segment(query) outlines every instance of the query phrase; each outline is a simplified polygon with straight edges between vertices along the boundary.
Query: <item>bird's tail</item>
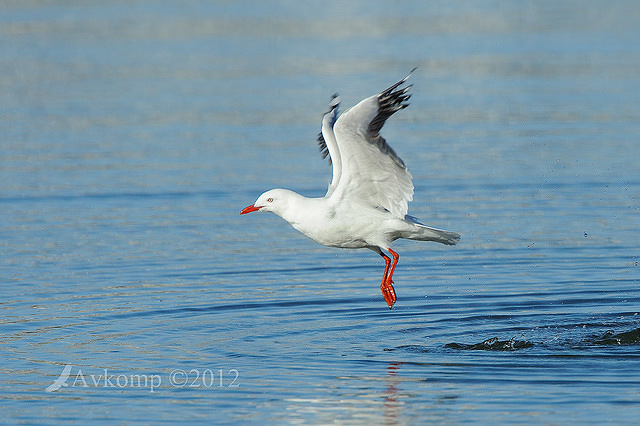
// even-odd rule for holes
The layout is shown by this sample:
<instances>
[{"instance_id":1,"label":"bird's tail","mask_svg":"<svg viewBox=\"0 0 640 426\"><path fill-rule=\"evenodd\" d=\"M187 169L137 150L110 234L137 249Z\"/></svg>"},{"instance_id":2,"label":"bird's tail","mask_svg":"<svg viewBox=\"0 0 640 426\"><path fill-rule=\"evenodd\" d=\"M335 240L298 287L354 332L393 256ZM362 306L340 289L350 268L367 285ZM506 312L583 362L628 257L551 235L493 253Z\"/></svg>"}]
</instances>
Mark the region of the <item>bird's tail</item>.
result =
<instances>
[{"instance_id":1,"label":"bird's tail","mask_svg":"<svg viewBox=\"0 0 640 426\"><path fill-rule=\"evenodd\" d=\"M415 218L407 215L405 218L406 221L411 223L414 225L411 230L405 238L422 241L432 241L448 245L454 245L461 239L461 235L455 232L435 228L424 225Z\"/></svg>"}]
</instances>

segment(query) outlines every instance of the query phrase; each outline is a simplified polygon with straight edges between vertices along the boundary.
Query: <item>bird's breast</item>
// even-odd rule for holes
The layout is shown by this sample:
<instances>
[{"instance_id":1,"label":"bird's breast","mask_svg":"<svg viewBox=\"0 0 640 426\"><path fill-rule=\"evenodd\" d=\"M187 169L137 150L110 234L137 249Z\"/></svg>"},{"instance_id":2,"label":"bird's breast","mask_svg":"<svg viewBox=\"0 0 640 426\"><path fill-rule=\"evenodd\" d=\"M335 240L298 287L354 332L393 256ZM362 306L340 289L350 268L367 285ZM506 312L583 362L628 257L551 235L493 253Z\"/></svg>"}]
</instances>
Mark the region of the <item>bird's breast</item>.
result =
<instances>
[{"instance_id":1,"label":"bird's breast","mask_svg":"<svg viewBox=\"0 0 640 426\"><path fill-rule=\"evenodd\" d=\"M316 217L314 220L291 223L294 228L311 239L323 245L331 247L350 248L361 248L369 246L366 236L367 234L366 227L361 223L350 221L343 221L334 213L329 213L321 219Z\"/></svg>"}]
</instances>

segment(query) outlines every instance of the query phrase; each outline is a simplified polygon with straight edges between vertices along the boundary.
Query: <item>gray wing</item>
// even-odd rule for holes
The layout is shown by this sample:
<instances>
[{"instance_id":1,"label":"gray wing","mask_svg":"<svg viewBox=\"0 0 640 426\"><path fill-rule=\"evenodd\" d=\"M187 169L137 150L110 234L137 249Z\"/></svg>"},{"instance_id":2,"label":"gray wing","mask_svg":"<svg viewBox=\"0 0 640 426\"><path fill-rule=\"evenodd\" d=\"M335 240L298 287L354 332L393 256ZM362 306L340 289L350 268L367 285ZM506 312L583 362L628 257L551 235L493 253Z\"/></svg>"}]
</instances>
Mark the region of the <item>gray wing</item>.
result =
<instances>
[{"instance_id":1,"label":"gray wing","mask_svg":"<svg viewBox=\"0 0 640 426\"><path fill-rule=\"evenodd\" d=\"M341 173L338 184L334 191L336 197L350 197L387 210L397 217L404 218L408 210L408 203L413 199L413 190L412 177L402 160L379 133L387 119L396 112L408 106L407 102L411 96L408 92L411 86L401 87L411 74L378 94L365 99L341 115L337 120L333 129L341 159Z\"/></svg>"}]
</instances>

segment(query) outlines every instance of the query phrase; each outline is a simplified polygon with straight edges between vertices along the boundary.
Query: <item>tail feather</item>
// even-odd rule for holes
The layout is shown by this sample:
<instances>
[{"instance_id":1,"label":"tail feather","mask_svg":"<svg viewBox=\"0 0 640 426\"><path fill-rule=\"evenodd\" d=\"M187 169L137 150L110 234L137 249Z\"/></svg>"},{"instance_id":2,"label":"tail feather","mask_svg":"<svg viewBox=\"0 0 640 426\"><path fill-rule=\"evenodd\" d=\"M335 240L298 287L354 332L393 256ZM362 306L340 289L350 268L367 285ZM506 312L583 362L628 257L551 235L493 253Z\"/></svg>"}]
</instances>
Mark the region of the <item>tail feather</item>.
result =
<instances>
[{"instance_id":1,"label":"tail feather","mask_svg":"<svg viewBox=\"0 0 640 426\"><path fill-rule=\"evenodd\" d=\"M454 245L461 239L461 235L455 232L435 228L427 226L419 222L416 218L406 215L405 220L415 225L412 230L405 238L422 241L432 241L448 245Z\"/></svg>"},{"instance_id":2,"label":"tail feather","mask_svg":"<svg viewBox=\"0 0 640 426\"><path fill-rule=\"evenodd\" d=\"M447 245L454 245L460 240L461 236L460 234L450 231L442 230L422 225L418 225L419 230L420 230L418 238L413 238L417 240L428 241L433 241L441 243Z\"/></svg>"}]
</instances>

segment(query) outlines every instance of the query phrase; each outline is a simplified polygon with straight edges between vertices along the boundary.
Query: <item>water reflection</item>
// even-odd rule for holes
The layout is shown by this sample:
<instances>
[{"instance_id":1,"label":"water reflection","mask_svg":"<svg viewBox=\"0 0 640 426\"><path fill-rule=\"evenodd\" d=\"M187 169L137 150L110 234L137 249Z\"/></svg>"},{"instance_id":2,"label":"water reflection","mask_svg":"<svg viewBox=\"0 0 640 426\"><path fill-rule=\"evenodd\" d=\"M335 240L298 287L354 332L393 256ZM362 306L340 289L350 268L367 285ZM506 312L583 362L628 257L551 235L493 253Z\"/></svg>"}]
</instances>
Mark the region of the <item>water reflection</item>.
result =
<instances>
[{"instance_id":1,"label":"water reflection","mask_svg":"<svg viewBox=\"0 0 640 426\"><path fill-rule=\"evenodd\" d=\"M386 370L385 382L387 383L387 387L383 393L384 397L384 407L383 411L386 422L393 424L397 422L402 404L399 399L398 393L402 390L399 386L401 381L398 379L397 374L402 363L394 362L387 365Z\"/></svg>"}]
</instances>

